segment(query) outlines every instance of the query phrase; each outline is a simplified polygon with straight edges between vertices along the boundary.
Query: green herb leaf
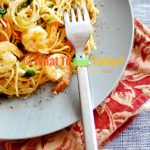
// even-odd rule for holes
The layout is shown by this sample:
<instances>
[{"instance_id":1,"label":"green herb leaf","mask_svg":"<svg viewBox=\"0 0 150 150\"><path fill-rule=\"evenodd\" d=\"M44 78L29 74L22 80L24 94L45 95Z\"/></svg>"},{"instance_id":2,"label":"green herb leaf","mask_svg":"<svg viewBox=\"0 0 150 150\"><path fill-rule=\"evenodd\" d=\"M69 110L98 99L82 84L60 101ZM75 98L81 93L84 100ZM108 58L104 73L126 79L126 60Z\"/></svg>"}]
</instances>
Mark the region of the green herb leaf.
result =
<instances>
[{"instance_id":1,"label":"green herb leaf","mask_svg":"<svg viewBox=\"0 0 150 150\"><path fill-rule=\"evenodd\" d=\"M27 1L23 3L19 8L20 9L21 9L29 5L34 1L32 0L25 0Z\"/></svg>"},{"instance_id":2,"label":"green herb leaf","mask_svg":"<svg viewBox=\"0 0 150 150\"><path fill-rule=\"evenodd\" d=\"M47 7L51 8L55 5L51 4Z\"/></svg>"},{"instance_id":3,"label":"green herb leaf","mask_svg":"<svg viewBox=\"0 0 150 150\"><path fill-rule=\"evenodd\" d=\"M24 77L28 78L31 77L35 76L35 71L31 69L30 69L28 70L27 70L23 76Z\"/></svg>"},{"instance_id":4,"label":"green herb leaf","mask_svg":"<svg viewBox=\"0 0 150 150\"><path fill-rule=\"evenodd\" d=\"M0 15L3 19L4 17L7 12L8 11L4 8L0 8Z\"/></svg>"},{"instance_id":5,"label":"green herb leaf","mask_svg":"<svg viewBox=\"0 0 150 150\"><path fill-rule=\"evenodd\" d=\"M57 65L57 66L54 67L57 69L59 69L61 67Z\"/></svg>"}]
</instances>

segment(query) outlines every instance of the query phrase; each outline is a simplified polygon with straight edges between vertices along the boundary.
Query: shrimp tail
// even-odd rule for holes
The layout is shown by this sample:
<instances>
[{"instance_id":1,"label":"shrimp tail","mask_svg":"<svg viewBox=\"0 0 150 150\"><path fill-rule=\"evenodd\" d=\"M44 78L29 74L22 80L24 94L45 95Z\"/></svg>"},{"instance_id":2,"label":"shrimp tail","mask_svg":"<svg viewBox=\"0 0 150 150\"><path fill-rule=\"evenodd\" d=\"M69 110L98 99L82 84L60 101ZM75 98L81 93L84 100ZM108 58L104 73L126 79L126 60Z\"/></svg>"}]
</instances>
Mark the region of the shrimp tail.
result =
<instances>
[{"instance_id":1,"label":"shrimp tail","mask_svg":"<svg viewBox=\"0 0 150 150\"><path fill-rule=\"evenodd\" d=\"M53 88L54 94L57 94L63 91L66 87L67 86L65 82L64 81L60 81L62 82L57 83L57 85Z\"/></svg>"},{"instance_id":2,"label":"shrimp tail","mask_svg":"<svg viewBox=\"0 0 150 150\"><path fill-rule=\"evenodd\" d=\"M70 82L70 80L72 76L71 72L67 75L67 79L65 79L65 78L61 80L61 81L57 83L55 87L53 87L54 94L57 94L61 92L68 86L69 86ZM69 79L69 80L68 81L68 79Z\"/></svg>"}]
</instances>

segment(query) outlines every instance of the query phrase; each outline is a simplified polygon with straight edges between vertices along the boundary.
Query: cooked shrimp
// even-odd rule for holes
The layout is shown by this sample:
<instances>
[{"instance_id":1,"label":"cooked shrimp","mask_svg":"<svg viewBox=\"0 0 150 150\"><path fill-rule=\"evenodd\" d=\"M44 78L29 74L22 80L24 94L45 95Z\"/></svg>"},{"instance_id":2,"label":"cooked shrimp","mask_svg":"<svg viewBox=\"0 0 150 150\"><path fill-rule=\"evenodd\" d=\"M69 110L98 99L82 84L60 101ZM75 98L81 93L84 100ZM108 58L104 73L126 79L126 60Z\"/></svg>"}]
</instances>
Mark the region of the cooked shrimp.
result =
<instances>
[{"instance_id":1,"label":"cooked shrimp","mask_svg":"<svg viewBox=\"0 0 150 150\"><path fill-rule=\"evenodd\" d=\"M69 84L71 79L72 73L69 59L66 55L60 54L54 54L48 57L49 64L46 65L48 66L44 66L45 72L47 76L51 81L56 82L57 82L57 84L53 89L55 94L57 94L65 89Z\"/></svg>"},{"instance_id":2,"label":"cooked shrimp","mask_svg":"<svg viewBox=\"0 0 150 150\"><path fill-rule=\"evenodd\" d=\"M18 58L22 57L23 54L22 53L16 46L11 43L6 41L7 42L0 42L0 73L4 73L12 69L16 63L17 61L17 56Z\"/></svg>"},{"instance_id":3,"label":"cooked shrimp","mask_svg":"<svg viewBox=\"0 0 150 150\"><path fill-rule=\"evenodd\" d=\"M1 41L5 41L9 40L12 35L12 29L8 19L6 18L2 19L1 17L0 19L0 32L1 30L0 35L0 43Z\"/></svg>"},{"instance_id":4,"label":"cooked shrimp","mask_svg":"<svg viewBox=\"0 0 150 150\"><path fill-rule=\"evenodd\" d=\"M22 42L25 47L26 50L30 52L39 52L47 54L48 53L47 48L47 43L46 45L47 39L46 41L48 34L47 36L47 32L41 27L40 26L36 26L36 27L30 29L26 31L22 34Z\"/></svg>"}]
</instances>

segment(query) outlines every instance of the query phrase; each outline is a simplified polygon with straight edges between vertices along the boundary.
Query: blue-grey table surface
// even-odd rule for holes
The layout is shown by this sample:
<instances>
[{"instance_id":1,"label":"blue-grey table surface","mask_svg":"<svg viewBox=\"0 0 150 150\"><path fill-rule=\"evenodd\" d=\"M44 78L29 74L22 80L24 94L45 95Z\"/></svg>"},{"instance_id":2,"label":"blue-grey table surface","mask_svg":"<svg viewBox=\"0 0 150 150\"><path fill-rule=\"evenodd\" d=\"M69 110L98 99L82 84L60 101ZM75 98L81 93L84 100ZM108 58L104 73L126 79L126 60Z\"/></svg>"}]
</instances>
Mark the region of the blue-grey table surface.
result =
<instances>
[{"instance_id":1,"label":"blue-grey table surface","mask_svg":"<svg viewBox=\"0 0 150 150\"><path fill-rule=\"evenodd\" d=\"M105 150L150 150L150 112L144 112L136 118L134 122L119 136L107 145L104 149ZM145 24L149 27L150 27L150 0L131 0L134 16L136 16Z\"/></svg>"}]
</instances>

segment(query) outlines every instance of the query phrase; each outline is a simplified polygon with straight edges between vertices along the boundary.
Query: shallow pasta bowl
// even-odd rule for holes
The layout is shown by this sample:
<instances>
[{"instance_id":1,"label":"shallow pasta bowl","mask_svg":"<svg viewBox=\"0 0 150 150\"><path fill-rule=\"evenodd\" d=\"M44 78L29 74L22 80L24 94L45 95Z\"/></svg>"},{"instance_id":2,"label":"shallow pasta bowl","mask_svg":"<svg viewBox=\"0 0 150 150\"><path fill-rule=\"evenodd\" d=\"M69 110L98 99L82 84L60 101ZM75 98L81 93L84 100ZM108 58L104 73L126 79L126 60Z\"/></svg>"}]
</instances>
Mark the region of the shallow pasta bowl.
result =
<instances>
[{"instance_id":1,"label":"shallow pasta bowl","mask_svg":"<svg viewBox=\"0 0 150 150\"><path fill-rule=\"evenodd\" d=\"M89 68L89 75L90 85L94 108L99 105L115 86L120 78L127 63L132 46L133 38L133 18L130 4L129 0L96 0L96 4L101 13L101 14L97 21L96 26L95 40L97 49L92 51L91 60L91 64ZM50 91L50 86L53 86L48 83L40 87L28 100L24 100L21 98L14 98L10 100L1 100L0 111L0 139L18 139L29 138L38 136L54 132L72 124L81 118L80 108L80 104L78 92L77 81L76 75L74 75L70 86L63 92L58 95L53 95Z\"/></svg>"}]
</instances>

